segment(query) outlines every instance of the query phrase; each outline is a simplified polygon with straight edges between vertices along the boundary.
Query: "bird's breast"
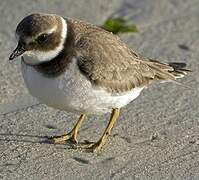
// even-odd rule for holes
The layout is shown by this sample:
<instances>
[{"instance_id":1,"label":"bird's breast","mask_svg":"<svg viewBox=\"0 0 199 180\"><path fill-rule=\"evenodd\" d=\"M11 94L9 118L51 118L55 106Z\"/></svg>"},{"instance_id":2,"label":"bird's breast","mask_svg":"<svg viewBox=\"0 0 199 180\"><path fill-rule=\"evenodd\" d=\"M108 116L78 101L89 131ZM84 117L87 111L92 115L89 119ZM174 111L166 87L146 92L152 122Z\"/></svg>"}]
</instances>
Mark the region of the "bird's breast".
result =
<instances>
[{"instance_id":1,"label":"bird's breast","mask_svg":"<svg viewBox=\"0 0 199 180\"><path fill-rule=\"evenodd\" d=\"M43 103L48 105L57 109L73 112L92 114L99 114L109 112L114 108L119 108L124 106L136 98L140 93L143 88L139 88L122 95L113 96L113 95L109 93L102 89L98 89L94 88L89 80L81 74L79 70L75 61L73 61L63 74L59 76L53 77L44 76L43 74L39 72L32 66L28 65L22 61L22 73L27 87L31 94Z\"/></svg>"},{"instance_id":2,"label":"bird's breast","mask_svg":"<svg viewBox=\"0 0 199 180\"><path fill-rule=\"evenodd\" d=\"M32 66L28 65L22 61L22 72L25 83L30 93L40 101L43 103L55 108L68 111L75 112L97 113L108 111L108 109L103 107L96 107L99 98L99 94L93 93L92 86L90 82L82 75L80 73L77 67L76 68L76 63L72 63L69 67L64 73L59 76L55 77L50 77L46 76L39 72Z\"/></svg>"}]
</instances>

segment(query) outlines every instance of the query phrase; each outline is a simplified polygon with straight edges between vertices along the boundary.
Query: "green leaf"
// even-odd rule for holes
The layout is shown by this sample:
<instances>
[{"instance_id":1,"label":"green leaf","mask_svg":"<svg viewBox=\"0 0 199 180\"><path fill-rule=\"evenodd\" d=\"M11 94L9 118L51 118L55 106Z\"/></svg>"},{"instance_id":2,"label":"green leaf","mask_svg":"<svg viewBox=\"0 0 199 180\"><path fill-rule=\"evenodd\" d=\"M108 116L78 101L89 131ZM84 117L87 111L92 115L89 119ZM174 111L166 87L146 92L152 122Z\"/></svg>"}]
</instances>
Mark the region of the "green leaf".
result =
<instances>
[{"instance_id":1,"label":"green leaf","mask_svg":"<svg viewBox=\"0 0 199 180\"><path fill-rule=\"evenodd\" d=\"M135 24L131 24L127 22L128 21L122 18L110 18L108 19L107 19L101 27L106 30L115 34L121 33L134 32L138 32L138 30Z\"/></svg>"}]
</instances>

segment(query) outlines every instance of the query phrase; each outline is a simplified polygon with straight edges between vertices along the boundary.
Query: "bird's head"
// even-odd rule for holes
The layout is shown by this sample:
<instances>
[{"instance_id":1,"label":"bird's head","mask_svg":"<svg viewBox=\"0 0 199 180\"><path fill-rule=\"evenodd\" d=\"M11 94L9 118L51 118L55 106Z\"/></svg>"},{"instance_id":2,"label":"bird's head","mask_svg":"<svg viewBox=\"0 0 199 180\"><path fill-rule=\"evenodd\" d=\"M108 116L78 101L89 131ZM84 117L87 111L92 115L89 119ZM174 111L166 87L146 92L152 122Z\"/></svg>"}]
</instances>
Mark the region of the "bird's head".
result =
<instances>
[{"instance_id":1,"label":"bird's head","mask_svg":"<svg viewBox=\"0 0 199 180\"><path fill-rule=\"evenodd\" d=\"M65 20L61 17L56 15L50 14L36 13L28 16L23 19L18 25L16 29L16 37L18 41L18 44L16 48L10 56L8 60L12 60L19 56L28 56L28 58L24 58L25 62L29 64L39 64L50 60L57 56L63 49L64 48L64 44L67 34L67 24Z\"/></svg>"}]
</instances>

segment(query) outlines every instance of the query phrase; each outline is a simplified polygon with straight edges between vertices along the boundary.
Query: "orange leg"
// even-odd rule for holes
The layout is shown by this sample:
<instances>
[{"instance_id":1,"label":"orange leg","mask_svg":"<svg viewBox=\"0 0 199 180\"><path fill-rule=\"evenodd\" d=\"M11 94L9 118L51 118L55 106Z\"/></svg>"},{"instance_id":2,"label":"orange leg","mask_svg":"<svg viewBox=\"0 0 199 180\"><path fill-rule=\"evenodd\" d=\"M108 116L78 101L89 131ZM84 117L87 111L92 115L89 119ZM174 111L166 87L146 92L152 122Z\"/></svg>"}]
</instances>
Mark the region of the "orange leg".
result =
<instances>
[{"instance_id":1,"label":"orange leg","mask_svg":"<svg viewBox=\"0 0 199 180\"><path fill-rule=\"evenodd\" d=\"M113 127L113 126L118 118L120 113L120 109L116 108L112 110L112 113L108 124L104 132L101 137L97 142L93 144L89 147L87 148L93 152L99 152L106 143L109 135L110 135L111 131Z\"/></svg>"},{"instance_id":2,"label":"orange leg","mask_svg":"<svg viewBox=\"0 0 199 180\"><path fill-rule=\"evenodd\" d=\"M53 140L54 143L62 143L69 140L74 143L77 143L77 137L78 131L85 117L85 114L81 114L77 122L73 128L69 133L59 136L55 136L50 138L52 140Z\"/></svg>"}]
</instances>

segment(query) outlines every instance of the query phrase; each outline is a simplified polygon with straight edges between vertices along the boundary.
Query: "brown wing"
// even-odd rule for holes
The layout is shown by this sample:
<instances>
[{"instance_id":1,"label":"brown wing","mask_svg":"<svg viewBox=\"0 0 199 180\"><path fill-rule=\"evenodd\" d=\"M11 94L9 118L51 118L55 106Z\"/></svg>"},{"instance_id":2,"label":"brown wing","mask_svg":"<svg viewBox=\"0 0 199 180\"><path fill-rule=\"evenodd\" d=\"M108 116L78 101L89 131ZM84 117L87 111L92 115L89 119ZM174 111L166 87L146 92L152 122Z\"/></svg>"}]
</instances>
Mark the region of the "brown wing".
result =
<instances>
[{"instance_id":1,"label":"brown wing","mask_svg":"<svg viewBox=\"0 0 199 180\"><path fill-rule=\"evenodd\" d=\"M80 70L86 77L90 79L93 84L104 88L109 91L114 92L122 92L130 90L133 88L138 87L144 86L148 84L155 79L176 79L168 71L174 69L166 64L164 64L154 61L147 61L143 60L135 53L129 48L116 36L106 32L98 30L84 35L78 40L75 46L78 59L78 65Z\"/></svg>"}]
</instances>

